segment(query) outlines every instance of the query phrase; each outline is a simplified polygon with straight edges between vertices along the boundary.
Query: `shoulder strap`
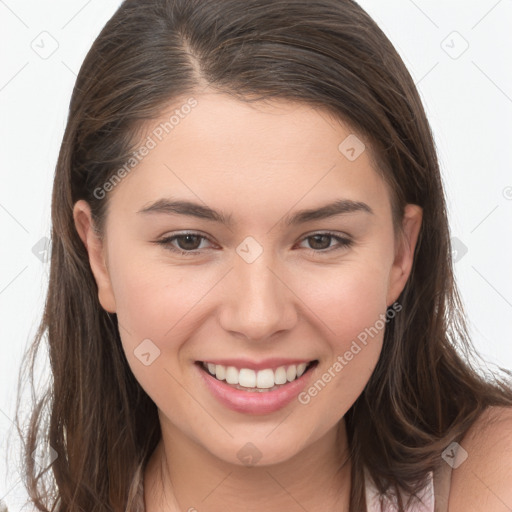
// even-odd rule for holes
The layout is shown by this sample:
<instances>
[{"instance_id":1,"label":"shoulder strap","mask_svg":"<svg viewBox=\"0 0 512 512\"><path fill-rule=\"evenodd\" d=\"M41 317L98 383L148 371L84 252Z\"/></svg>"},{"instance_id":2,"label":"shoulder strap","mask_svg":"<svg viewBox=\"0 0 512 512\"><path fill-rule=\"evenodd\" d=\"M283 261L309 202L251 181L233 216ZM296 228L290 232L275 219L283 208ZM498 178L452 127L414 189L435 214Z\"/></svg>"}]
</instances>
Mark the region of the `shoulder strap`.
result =
<instances>
[{"instance_id":1,"label":"shoulder strap","mask_svg":"<svg viewBox=\"0 0 512 512\"><path fill-rule=\"evenodd\" d=\"M435 512L448 512L448 506L452 472L452 467L443 460L441 466L434 471Z\"/></svg>"}]
</instances>

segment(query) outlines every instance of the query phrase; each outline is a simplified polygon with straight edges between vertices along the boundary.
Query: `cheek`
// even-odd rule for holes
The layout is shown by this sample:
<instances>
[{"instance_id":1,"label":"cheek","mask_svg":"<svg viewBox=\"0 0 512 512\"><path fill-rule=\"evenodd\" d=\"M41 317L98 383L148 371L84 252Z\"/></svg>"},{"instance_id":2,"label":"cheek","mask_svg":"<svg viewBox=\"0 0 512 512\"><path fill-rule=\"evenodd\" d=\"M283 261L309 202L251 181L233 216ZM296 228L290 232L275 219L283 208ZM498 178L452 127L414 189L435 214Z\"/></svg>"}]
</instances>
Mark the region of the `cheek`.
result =
<instances>
[{"instance_id":1,"label":"cheek","mask_svg":"<svg viewBox=\"0 0 512 512\"><path fill-rule=\"evenodd\" d=\"M160 339L194 307L211 287L208 283L212 281L211 274L197 266L191 272L190 267L171 266L159 259L142 251L137 252L133 251L128 257L120 252L112 254L111 261L111 280L116 302L118 320L123 323L128 330L142 336Z\"/></svg>"},{"instance_id":2,"label":"cheek","mask_svg":"<svg viewBox=\"0 0 512 512\"><path fill-rule=\"evenodd\" d=\"M171 271L160 264L143 261L133 254L129 257L122 257L115 260L117 264L112 265L111 280L116 302L116 311L122 345L129 365L136 379L142 387L156 403L176 398L176 385L172 378L174 373L173 362L178 358L182 342L189 336L191 327L187 321L190 312L206 292L205 276L193 276L178 269Z\"/></svg>"},{"instance_id":3,"label":"cheek","mask_svg":"<svg viewBox=\"0 0 512 512\"><path fill-rule=\"evenodd\" d=\"M322 275L315 275L313 272L307 281L303 279L300 285L300 294L309 309L318 315L325 329L326 337L331 340L330 344L335 351L344 352L348 344L367 328L373 326L386 311L387 285L388 270L385 264L376 265L368 262L354 260L335 268L322 270Z\"/></svg>"},{"instance_id":4,"label":"cheek","mask_svg":"<svg viewBox=\"0 0 512 512\"><path fill-rule=\"evenodd\" d=\"M320 282L329 283L317 288L314 294L309 294L308 306L321 318L323 327L323 339L328 342L329 353L322 365L318 367L316 375L310 386L299 398L300 403L311 408L311 414L317 413L325 416L325 424L334 423L342 417L362 392L376 365L381 352L384 333L389 320L386 316L386 265L379 266L347 264L345 268L341 268L335 273L330 273L329 280L324 279ZM302 292L306 293L305 285Z\"/></svg>"},{"instance_id":5,"label":"cheek","mask_svg":"<svg viewBox=\"0 0 512 512\"><path fill-rule=\"evenodd\" d=\"M146 255L133 251L131 255L112 254L111 279L116 301L117 316L122 344L129 364L135 376L150 396L161 387L162 382L167 382L165 387L169 389L169 372L174 373L181 360L186 358L187 341L191 338L198 327L205 319L205 313L201 307L218 280L218 275L207 269L165 265L161 261L154 261ZM144 364L148 362L152 362L148 367Z\"/></svg>"}]
</instances>

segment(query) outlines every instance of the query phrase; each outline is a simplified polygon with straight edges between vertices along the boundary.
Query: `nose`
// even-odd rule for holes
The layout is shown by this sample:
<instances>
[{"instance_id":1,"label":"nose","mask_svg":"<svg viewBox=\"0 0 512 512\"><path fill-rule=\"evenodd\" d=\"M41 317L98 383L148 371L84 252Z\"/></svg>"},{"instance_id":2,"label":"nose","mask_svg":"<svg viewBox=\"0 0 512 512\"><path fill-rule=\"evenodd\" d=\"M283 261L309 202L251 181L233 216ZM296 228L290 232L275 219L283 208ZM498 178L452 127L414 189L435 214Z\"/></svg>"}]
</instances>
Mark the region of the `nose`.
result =
<instances>
[{"instance_id":1,"label":"nose","mask_svg":"<svg viewBox=\"0 0 512 512\"><path fill-rule=\"evenodd\" d=\"M279 268L271 257L269 252L265 251L256 260L251 263L246 262L243 258L235 257L234 267L226 277L224 284L224 298L221 308L219 319L222 328L233 335L253 341L265 341L277 333L292 329L297 321L296 297L283 272Z\"/></svg>"}]
</instances>

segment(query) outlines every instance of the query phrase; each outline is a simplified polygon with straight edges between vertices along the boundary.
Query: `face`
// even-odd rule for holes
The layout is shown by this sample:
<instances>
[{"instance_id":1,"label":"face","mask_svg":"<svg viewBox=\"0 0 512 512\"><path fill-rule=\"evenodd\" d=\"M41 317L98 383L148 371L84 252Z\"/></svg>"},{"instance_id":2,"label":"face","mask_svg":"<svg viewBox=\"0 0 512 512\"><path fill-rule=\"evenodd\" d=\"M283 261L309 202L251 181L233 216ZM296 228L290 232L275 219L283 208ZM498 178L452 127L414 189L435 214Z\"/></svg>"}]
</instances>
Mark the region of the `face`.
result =
<instances>
[{"instance_id":1,"label":"face","mask_svg":"<svg viewBox=\"0 0 512 512\"><path fill-rule=\"evenodd\" d=\"M365 141L323 111L286 101L247 104L218 93L195 95L196 103L167 133L160 127L182 103L176 103L160 120L151 123L141 143L152 147L136 167L108 194L109 207L103 242L93 234L87 202L79 201L74 210L76 226L87 248L103 308L117 314L122 342L132 372L158 408L163 430L194 444L198 450L229 463L242 464L247 455L269 464L285 461L333 431L364 388L379 358L386 322L386 307L394 305L409 275L421 219L421 208L408 204L403 221L403 237L393 231L389 189L373 167ZM397 305L392 310L397 315L404 314Z\"/></svg>"}]
</instances>

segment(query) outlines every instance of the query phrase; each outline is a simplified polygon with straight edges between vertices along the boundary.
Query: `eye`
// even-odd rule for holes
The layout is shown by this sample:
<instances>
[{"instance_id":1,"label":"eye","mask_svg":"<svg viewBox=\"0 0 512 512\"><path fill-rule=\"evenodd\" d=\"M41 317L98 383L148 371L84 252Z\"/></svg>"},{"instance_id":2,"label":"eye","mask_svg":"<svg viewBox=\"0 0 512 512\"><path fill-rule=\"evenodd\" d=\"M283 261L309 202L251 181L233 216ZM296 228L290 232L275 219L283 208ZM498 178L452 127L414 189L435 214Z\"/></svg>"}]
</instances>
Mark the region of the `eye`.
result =
<instances>
[{"instance_id":1,"label":"eye","mask_svg":"<svg viewBox=\"0 0 512 512\"><path fill-rule=\"evenodd\" d=\"M337 250L351 246L353 242L351 239L328 232L324 232L322 233L316 233L308 236L303 239L302 242L308 242L310 249L314 252L329 252L335 250ZM336 245L331 245L333 241L336 242Z\"/></svg>"},{"instance_id":2,"label":"eye","mask_svg":"<svg viewBox=\"0 0 512 512\"><path fill-rule=\"evenodd\" d=\"M198 233L191 232L176 234L168 236L156 241L157 244L164 246L167 250L183 255L192 255L197 254L207 247L203 247L203 242L211 243L207 237ZM351 246L353 242L351 239L337 235L338 234L327 232L313 234L303 238L301 243L307 242L310 245L309 250L314 253L324 253L342 249ZM333 241L336 244L332 245Z\"/></svg>"},{"instance_id":3,"label":"eye","mask_svg":"<svg viewBox=\"0 0 512 512\"><path fill-rule=\"evenodd\" d=\"M197 233L183 233L170 236L168 236L156 241L157 244L162 245L169 250L184 255L193 254L202 249L205 249L201 245L203 241L209 241L206 237Z\"/></svg>"}]
</instances>

